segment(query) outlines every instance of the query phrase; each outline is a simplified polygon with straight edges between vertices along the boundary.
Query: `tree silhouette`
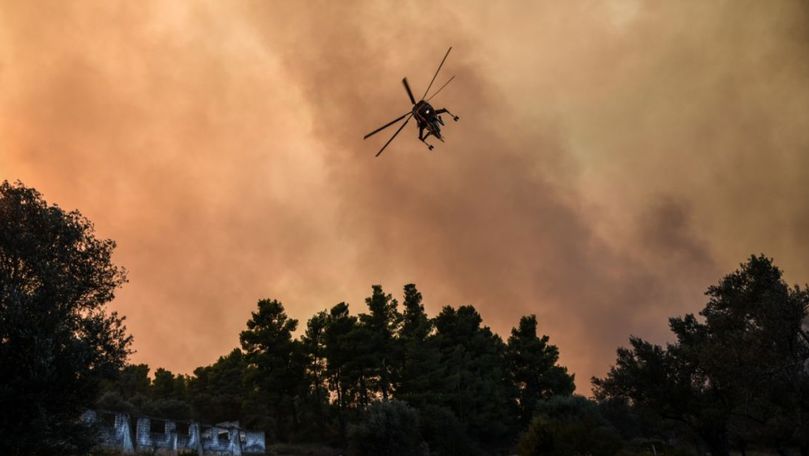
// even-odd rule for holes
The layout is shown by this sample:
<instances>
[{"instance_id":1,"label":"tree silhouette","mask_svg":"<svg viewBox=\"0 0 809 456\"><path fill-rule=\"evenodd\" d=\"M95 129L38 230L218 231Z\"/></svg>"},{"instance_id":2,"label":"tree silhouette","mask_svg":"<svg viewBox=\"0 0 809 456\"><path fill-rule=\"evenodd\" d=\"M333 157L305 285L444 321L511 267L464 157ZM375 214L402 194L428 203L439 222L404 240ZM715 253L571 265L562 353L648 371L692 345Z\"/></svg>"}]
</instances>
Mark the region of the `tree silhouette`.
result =
<instances>
[{"instance_id":1,"label":"tree silhouette","mask_svg":"<svg viewBox=\"0 0 809 456\"><path fill-rule=\"evenodd\" d=\"M486 444L497 444L510 437L515 416L514 389L510 380L505 356L506 346L499 337L487 327L481 327L482 319L473 306L461 306L457 310L446 306L435 319L436 330L435 341L441 354L445 377L440 394L444 399L441 404L452 410L461 422L468 426L470 432Z\"/></svg>"},{"instance_id":2,"label":"tree silhouette","mask_svg":"<svg viewBox=\"0 0 809 456\"><path fill-rule=\"evenodd\" d=\"M664 348L636 338L630 339L631 348L619 348L616 364L603 379L593 379L596 397L602 400L623 399L630 401L636 409L656 412L663 418L682 423L698 435L713 455L728 456L732 444L743 451L751 441L783 452L787 446L797 445L803 454L809 454L809 414L809 338L804 327L809 306L809 292L799 287L790 287L784 282L781 271L764 255L753 256L736 271L707 290L709 300L702 312L703 321L690 314L669 320L677 341Z\"/></svg>"},{"instance_id":3,"label":"tree silhouette","mask_svg":"<svg viewBox=\"0 0 809 456\"><path fill-rule=\"evenodd\" d=\"M84 454L92 443L92 437L78 421L81 411L95 401L101 380L115 373L125 363L131 339L125 332L122 318L105 311L105 304L113 299L115 289L125 282L125 271L111 263L114 241L96 239L92 224L77 211L66 212L57 206L47 204L38 192L22 185L3 182L0 186L0 367L0 436L0 454L12 455L61 454Z\"/></svg>"},{"instance_id":4,"label":"tree silhouette","mask_svg":"<svg viewBox=\"0 0 809 456\"><path fill-rule=\"evenodd\" d=\"M281 303L275 300L263 299L258 302L258 309L247 323L247 329L241 333L240 338L248 365L246 380L255 393L253 400L266 406L269 420L264 425L277 439L286 440L297 430L298 424L296 401L300 385L304 380L304 363L299 355L301 351L300 343L292 338L292 333L297 329L297 320L288 318Z\"/></svg>"},{"instance_id":5,"label":"tree silhouette","mask_svg":"<svg viewBox=\"0 0 809 456\"><path fill-rule=\"evenodd\" d=\"M517 391L519 414L520 421L525 427L534 415L539 401L546 400L556 395L567 396L574 392L574 377L567 373L567 369L557 365L559 354L558 347L548 344L549 336L537 336L537 321L534 315L521 317L518 327L512 329L508 342L507 354L510 372Z\"/></svg>"},{"instance_id":6,"label":"tree silhouette","mask_svg":"<svg viewBox=\"0 0 809 456\"><path fill-rule=\"evenodd\" d=\"M385 294L380 285L373 285L372 290L372 295L365 299L369 314L360 314L359 318L361 335L360 340L360 352L367 357L367 369L362 375L370 381L369 389L375 394L379 394L384 399L388 399L392 392L393 382L397 379L399 362L401 352L398 342L395 338L401 321L401 316L398 311L398 302L389 294Z\"/></svg>"},{"instance_id":7,"label":"tree silhouette","mask_svg":"<svg viewBox=\"0 0 809 456\"><path fill-rule=\"evenodd\" d=\"M419 408L440 403L439 393L444 375L441 360L441 354L432 336L434 325L425 312L422 302L422 296L413 283L404 286L404 292L402 324L399 333L399 340L402 352L399 371L400 375L396 394L397 398Z\"/></svg>"},{"instance_id":8,"label":"tree silhouette","mask_svg":"<svg viewBox=\"0 0 809 456\"><path fill-rule=\"evenodd\" d=\"M244 355L239 349L234 349L228 355L222 356L212 365L200 367L194 370L194 375L189 379L188 390L190 401L194 409L197 419L206 423L215 423L237 419L244 423L259 421L247 416L243 410L243 405L247 396L247 390L244 377L247 363Z\"/></svg>"}]
</instances>

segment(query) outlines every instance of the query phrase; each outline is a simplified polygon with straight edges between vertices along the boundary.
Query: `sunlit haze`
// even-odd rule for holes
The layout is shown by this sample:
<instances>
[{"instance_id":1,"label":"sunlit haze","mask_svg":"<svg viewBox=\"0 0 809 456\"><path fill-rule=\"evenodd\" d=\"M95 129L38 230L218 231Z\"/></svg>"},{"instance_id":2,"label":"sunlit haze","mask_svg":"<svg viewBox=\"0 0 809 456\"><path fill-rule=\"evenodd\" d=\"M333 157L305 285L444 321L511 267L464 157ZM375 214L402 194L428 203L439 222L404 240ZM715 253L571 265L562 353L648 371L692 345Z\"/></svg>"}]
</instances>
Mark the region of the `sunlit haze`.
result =
<instances>
[{"instance_id":1,"label":"sunlit haze","mask_svg":"<svg viewBox=\"0 0 809 456\"><path fill-rule=\"evenodd\" d=\"M158 2L0 2L0 178L37 188L50 203L78 210L94 222L98 236L116 240L115 262L127 268L129 280L110 306L125 316L134 340L132 360L186 374L238 346L238 336L260 297L282 300L291 316L304 322L315 312L346 300L359 313L374 283L400 298L403 284L417 283L430 316L446 305L474 304L486 324L505 338L523 314L537 314L540 331L561 349L561 363L575 372L578 392L589 393L589 377L604 374L631 333L658 342L668 341L667 317L702 309L705 289L752 254L765 253L785 270L788 282L809 281L809 4L798 1L649 2L618 0L554 2ZM418 97L449 45L454 48L436 84L457 77L432 103L462 116L443 130L447 140L428 152L410 124L380 158L373 157L392 131L363 140L363 135L410 109L400 80L406 75Z\"/></svg>"}]
</instances>

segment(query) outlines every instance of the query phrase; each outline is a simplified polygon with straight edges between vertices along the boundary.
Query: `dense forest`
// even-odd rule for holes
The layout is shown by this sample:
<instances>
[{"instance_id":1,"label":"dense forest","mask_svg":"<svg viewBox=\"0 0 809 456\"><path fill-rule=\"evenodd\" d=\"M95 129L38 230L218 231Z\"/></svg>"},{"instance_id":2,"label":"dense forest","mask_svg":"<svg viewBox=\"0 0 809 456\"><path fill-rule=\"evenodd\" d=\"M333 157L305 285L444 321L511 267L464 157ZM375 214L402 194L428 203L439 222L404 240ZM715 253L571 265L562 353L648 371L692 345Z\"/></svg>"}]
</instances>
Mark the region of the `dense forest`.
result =
<instances>
[{"instance_id":1,"label":"dense forest","mask_svg":"<svg viewBox=\"0 0 809 456\"><path fill-rule=\"evenodd\" d=\"M121 317L104 309L127 278L124 270L111 262L113 241L96 239L92 224L83 216L46 203L34 189L3 182L0 193L0 435L16 437L0 439L0 455L85 454L93 443L92 429L84 429L77 418L87 407L207 423L238 420L243 427L264 430L270 442L315 442L362 455L476 455L493 454L554 455L727 454L765 449L779 453L809 455L809 291L786 283L779 268L766 255L753 256L706 291L707 302L699 314L670 318L672 341L663 347L632 336L605 377L592 379L593 397L574 395L574 377L559 362L559 351L542 332L534 315L521 317L505 340L488 328L473 306L445 307L435 316L426 315L421 293L410 283L395 297L376 284L359 310L344 303L328 306L301 325L278 300L260 299L239 336L240 346L187 376L128 362L132 342ZM588 393L590 384L580 385L579 393Z\"/></svg>"},{"instance_id":2,"label":"dense forest","mask_svg":"<svg viewBox=\"0 0 809 456\"><path fill-rule=\"evenodd\" d=\"M435 454L474 454L478 448L507 448L533 417L539 402L557 396L570 396L574 391L573 376L558 364L559 350L538 334L535 316L523 317L506 342L482 324L480 315L472 306L446 307L434 319L425 314L421 293L411 284L405 286L401 304L377 285L366 300L366 311L353 316L345 302L311 316L299 338L293 337L299 322L289 317L278 300L261 300L240 336L241 346L210 365L197 368L191 376L176 375L159 368L150 382L148 365L124 366L118 379L106 386L97 406L103 408L212 423L236 419L245 427L266 430L271 441L322 441L342 446L362 422L366 411L373 405L395 400L400 404L384 413L401 413L408 408L418 415L422 426L412 437L416 449L423 443L416 437L422 433Z\"/></svg>"}]
</instances>

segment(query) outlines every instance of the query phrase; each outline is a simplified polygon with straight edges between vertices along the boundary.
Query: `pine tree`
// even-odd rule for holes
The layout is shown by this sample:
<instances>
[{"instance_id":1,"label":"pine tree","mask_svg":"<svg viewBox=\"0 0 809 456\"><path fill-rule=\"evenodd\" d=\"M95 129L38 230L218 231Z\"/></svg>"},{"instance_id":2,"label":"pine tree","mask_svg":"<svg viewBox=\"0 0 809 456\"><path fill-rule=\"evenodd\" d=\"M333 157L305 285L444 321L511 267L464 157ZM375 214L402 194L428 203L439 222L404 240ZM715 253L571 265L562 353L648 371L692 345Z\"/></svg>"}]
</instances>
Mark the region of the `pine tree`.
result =
<instances>
[{"instance_id":1,"label":"pine tree","mask_svg":"<svg viewBox=\"0 0 809 456\"><path fill-rule=\"evenodd\" d=\"M297 320L288 318L281 303L275 300L264 299L258 302L258 311L252 313L252 317L247 323L247 329L241 333L240 338L248 365L246 380L256 393L257 399L266 405L270 422L267 423L277 438L287 442L298 428L298 419L296 405L300 392L299 388L304 381L304 366L299 355L302 351L300 344L291 337L297 326Z\"/></svg>"},{"instance_id":2,"label":"pine tree","mask_svg":"<svg viewBox=\"0 0 809 456\"><path fill-rule=\"evenodd\" d=\"M401 322L401 315L398 311L398 302L389 294L385 294L380 285L373 285L372 290L372 295L365 299L369 314L360 314L359 318L360 324L359 355L364 362L362 378L368 381L368 388L372 394L379 394L384 400L388 399L392 392L392 384L398 374L397 368L401 357L401 349L395 337Z\"/></svg>"},{"instance_id":3,"label":"pine tree","mask_svg":"<svg viewBox=\"0 0 809 456\"><path fill-rule=\"evenodd\" d=\"M473 306L461 306L457 310L445 306L435 320L436 330L435 341L441 353L444 370L444 384L439 392L444 399L441 404L451 409L463 424L467 426L472 434L488 445L498 445L510 438L514 430L515 409L513 388L505 359L506 347L502 340L487 327L481 327L482 319Z\"/></svg>"},{"instance_id":4,"label":"pine tree","mask_svg":"<svg viewBox=\"0 0 809 456\"><path fill-rule=\"evenodd\" d=\"M433 323L426 314L422 302L422 296L413 283L404 286L404 293L402 323L399 333L399 341L402 352L399 371L400 372L396 397L420 409L429 405L434 405L439 399L436 389L440 388L443 373L441 363L441 355L434 341L430 337L434 327Z\"/></svg>"},{"instance_id":5,"label":"pine tree","mask_svg":"<svg viewBox=\"0 0 809 456\"><path fill-rule=\"evenodd\" d=\"M548 344L550 338L546 335L537 337L537 321L534 315L521 317L518 327L512 329L508 342L507 356L512 380L515 384L517 391L517 401L519 409L519 418L522 426L527 426L533 416L539 401L546 400L555 395L569 396L574 390L574 380L572 375L568 374L566 367L558 366L559 350L555 345Z\"/></svg>"}]
</instances>

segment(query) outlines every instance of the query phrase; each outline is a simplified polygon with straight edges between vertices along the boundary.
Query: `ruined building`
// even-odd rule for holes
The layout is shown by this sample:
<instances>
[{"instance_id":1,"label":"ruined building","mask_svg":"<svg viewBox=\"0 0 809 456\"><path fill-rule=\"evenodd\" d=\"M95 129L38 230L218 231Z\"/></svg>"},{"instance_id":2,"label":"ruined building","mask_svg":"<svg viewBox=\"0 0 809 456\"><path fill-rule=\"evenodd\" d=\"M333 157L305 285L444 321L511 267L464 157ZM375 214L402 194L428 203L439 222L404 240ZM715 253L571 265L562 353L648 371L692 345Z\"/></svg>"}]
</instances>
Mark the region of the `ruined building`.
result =
<instances>
[{"instance_id":1,"label":"ruined building","mask_svg":"<svg viewBox=\"0 0 809 456\"><path fill-rule=\"evenodd\" d=\"M90 410L81 417L85 423L96 426L99 432L99 445L106 448L116 449L125 454L146 451L152 452L159 451L164 454L185 454L231 456L265 454L265 437L263 432L250 431L239 428L237 423L222 423L218 425L205 425L193 422L178 422L169 420L145 417L136 417L132 419L126 414L122 413Z\"/></svg>"}]
</instances>

